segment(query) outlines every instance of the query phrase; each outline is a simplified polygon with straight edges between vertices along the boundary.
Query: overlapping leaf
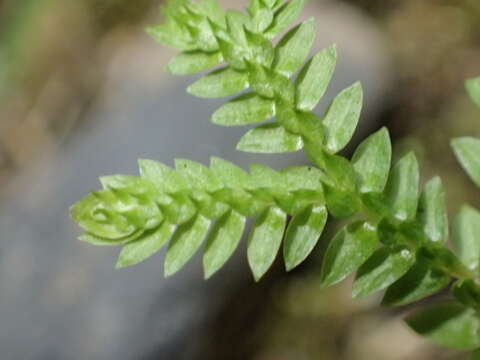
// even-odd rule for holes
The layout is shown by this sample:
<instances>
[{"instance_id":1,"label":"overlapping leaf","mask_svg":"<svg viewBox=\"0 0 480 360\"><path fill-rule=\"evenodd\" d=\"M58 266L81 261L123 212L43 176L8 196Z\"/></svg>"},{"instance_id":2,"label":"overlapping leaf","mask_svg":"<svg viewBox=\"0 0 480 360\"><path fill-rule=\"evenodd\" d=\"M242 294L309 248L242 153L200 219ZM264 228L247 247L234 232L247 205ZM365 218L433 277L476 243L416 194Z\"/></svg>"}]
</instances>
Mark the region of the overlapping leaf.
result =
<instances>
[{"instance_id":1,"label":"overlapping leaf","mask_svg":"<svg viewBox=\"0 0 480 360\"><path fill-rule=\"evenodd\" d=\"M252 230L249 243L249 259L255 278L259 279L268 269L275 258L284 235L287 213L295 217L287 229L284 257L288 268L294 268L306 258L320 236L327 218L322 185L322 172L310 167L298 167L286 169L279 172L264 166L252 165L249 173L229 162L218 158L212 158L210 168L191 160L179 159L175 161L175 170L161 163L143 159L139 161L141 177L116 175L101 179L105 189L91 194L72 207L72 217L88 232L80 238L96 245L124 245L117 264L119 268L134 265L148 258L168 243L165 265L165 274L169 276L180 270L197 251L206 238L203 262L206 278L211 276L222 267L234 252L242 236L247 216L257 216L257 224Z\"/></svg>"}]
</instances>

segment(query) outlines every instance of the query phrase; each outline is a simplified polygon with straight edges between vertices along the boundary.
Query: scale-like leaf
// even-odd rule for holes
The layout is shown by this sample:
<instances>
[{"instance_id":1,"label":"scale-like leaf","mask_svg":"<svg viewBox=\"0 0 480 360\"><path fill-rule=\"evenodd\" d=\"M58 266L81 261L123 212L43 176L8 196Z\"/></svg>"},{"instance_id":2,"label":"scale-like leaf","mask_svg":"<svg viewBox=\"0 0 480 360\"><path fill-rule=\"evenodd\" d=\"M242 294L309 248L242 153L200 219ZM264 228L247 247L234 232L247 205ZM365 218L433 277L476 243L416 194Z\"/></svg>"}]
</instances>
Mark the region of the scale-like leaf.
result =
<instances>
[{"instance_id":1,"label":"scale-like leaf","mask_svg":"<svg viewBox=\"0 0 480 360\"><path fill-rule=\"evenodd\" d=\"M452 230L452 239L456 252L461 260L468 268L473 269L477 268L480 264L480 242L478 238L480 233L480 212L472 207L464 205L453 221Z\"/></svg>"},{"instance_id":2,"label":"scale-like leaf","mask_svg":"<svg viewBox=\"0 0 480 360\"><path fill-rule=\"evenodd\" d=\"M177 24L173 21L167 21L169 22L155 26L148 27L146 31L152 38L161 43L169 47L184 51L190 51L195 49L198 47L194 44L193 44L185 33L185 29Z\"/></svg>"},{"instance_id":3,"label":"scale-like leaf","mask_svg":"<svg viewBox=\"0 0 480 360\"><path fill-rule=\"evenodd\" d=\"M271 119L275 114L275 105L273 100L266 99L252 94L245 94L225 104L221 107L212 115L211 122L218 125L227 126L237 126L260 122Z\"/></svg>"},{"instance_id":4,"label":"scale-like leaf","mask_svg":"<svg viewBox=\"0 0 480 360\"><path fill-rule=\"evenodd\" d=\"M139 239L132 242L124 246L117 261L116 268L122 268L135 265L145 260L160 250L168 241L173 234L176 226L168 222L164 222L159 228L150 233L146 234Z\"/></svg>"},{"instance_id":5,"label":"scale-like leaf","mask_svg":"<svg viewBox=\"0 0 480 360\"><path fill-rule=\"evenodd\" d=\"M462 305L454 302L449 302L440 304L432 305L413 314L405 321L413 330L436 344L459 350L472 350L480 347L480 320L474 309Z\"/></svg>"},{"instance_id":6,"label":"scale-like leaf","mask_svg":"<svg viewBox=\"0 0 480 360\"><path fill-rule=\"evenodd\" d=\"M246 219L245 217L233 210L231 210L216 222L212 230L209 235L207 240L203 258L204 275L205 279L209 278L217 271L221 268L234 252L242 236L244 230Z\"/></svg>"},{"instance_id":7,"label":"scale-like leaf","mask_svg":"<svg viewBox=\"0 0 480 360\"><path fill-rule=\"evenodd\" d=\"M222 159L217 157L212 157L211 160L210 168L223 184L227 185L230 187L237 187L242 188L247 187L249 183L248 174L244 170L228 161Z\"/></svg>"},{"instance_id":8,"label":"scale-like leaf","mask_svg":"<svg viewBox=\"0 0 480 360\"><path fill-rule=\"evenodd\" d=\"M287 228L284 244L284 258L287 271L290 271L304 261L311 252L318 241L322 233L328 217L328 213L324 205L310 206L302 212L293 217Z\"/></svg>"},{"instance_id":9,"label":"scale-like leaf","mask_svg":"<svg viewBox=\"0 0 480 360\"><path fill-rule=\"evenodd\" d=\"M392 170L390 176L386 189L386 193L387 199L393 214L399 221L413 220L416 214L418 198L419 174L418 162L414 154L410 152L399 160Z\"/></svg>"},{"instance_id":10,"label":"scale-like leaf","mask_svg":"<svg viewBox=\"0 0 480 360\"><path fill-rule=\"evenodd\" d=\"M167 70L174 75L185 75L194 74L208 69L220 63L223 59L223 58L220 52L207 53L200 51L193 51L189 52L183 52L176 56L171 60L167 66Z\"/></svg>"},{"instance_id":11,"label":"scale-like leaf","mask_svg":"<svg viewBox=\"0 0 480 360\"><path fill-rule=\"evenodd\" d=\"M140 173L142 178L150 181L163 191L170 192L177 192L189 188L188 181L180 174L169 167L161 163L152 160L142 159L138 160Z\"/></svg>"},{"instance_id":12,"label":"scale-like leaf","mask_svg":"<svg viewBox=\"0 0 480 360\"><path fill-rule=\"evenodd\" d=\"M472 137L460 137L452 140L451 144L453 148L455 154L464 169L470 177L475 184L480 187L480 140Z\"/></svg>"},{"instance_id":13,"label":"scale-like leaf","mask_svg":"<svg viewBox=\"0 0 480 360\"><path fill-rule=\"evenodd\" d=\"M87 232L82 234L78 236L78 240L88 243L92 245L101 246L115 246L127 244L134 240L138 239L144 232L143 230L139 230L131 235L123 238L114 240L106 238L103 238L97 235L92 234Z\"/></svg>"},{"instance_id":14,"label":"scale-like leaf","mask_svg":"<svg viewBox=\"0 0 480 360\"><path fill-rule=\"evenodd\" d=\"M191 160L185 159L175 159L175 164L177 172L184 175L185 178L189 181L191 188L198 188L206 190L212 192L219 190L224 187L223 183L218 179L211 170L202 164Z\"/></svg>"},{"instance_id":15,"label":"scale-like leaf","mask_svg":"<svg viewBox=\"0 0 480 360\"><path fill-rule=\"evenodd\" d=\"M195 96L203 98L215 98L228 96L244 90L248 87L248 74L244 72L240 72L227 67L212 72L204 76L192 84L187 88L187 92Z\"/></svg>"},{"instance_id":16,"label":"scale-like leaf","mask_svg":"<svg viewBox=\"0 0 480 360\"><path fill-rule=\"evenodd\" d=\"M267 7L272 8L280 1L278 0L261 0Z\"/></svg>"},{"instance_id":17,"label":"scale-like leaf","mask_svg":"<svg viewBox=\"0 0 480 360\"><path fill-rule=\"evenodd\" d=\"M322 192L322 186L321 181L325 178L325 174L319 169L315 167L309 166L295 166L282 170L281 172L284 177L285 184L290 191L293 191L303 189L316 190Z\"/></svg>"},{"instance_id":18,"label":"scale-like leaf","mask_svg":"<svg viewBox=\"0 0 480 360\"><path fill-rule=\"evenodd\" d=\"M345 227L337 233L328 246L322 266L321 277L321 285L324 287L332 285L337 283L344 279L365 262L372 254L375 250L378 242L378 237L376 228L369 223L359 221Z\"/></svg>"},{"instance_id":19,"label":"scale-like leaf","mask_svg":"<svg viewBox=\"0 0 480 360\"><path fill-rule=\"evenodd\" d=\"M220 26L225 27L226 24L224 11L221 8L217 0L204 0L201 2L201 6L203 10L203 13L215 23Z\"/></svg>"},{"instance_id":20,"label":"scale-like leaf","mask_svg":"<svg viewBox=\"0 0 480 360\"><path fill-rule=\"evenodd\" d=\"M271 26L267 29L266 34L268 37L272 38L276 35L284 30L295 20L302 10L308 0L290 0L280 7L275 13L273 22Z\"/></svg>"},{"instance_id":21,"label":"scale-like leaf","mask_svg":"<svg viewBox=\"0 0 480 360\"><path fill-rule=\"evenodd\" d=\"M303 141L301 136L290 133L277 123L272 123L260 126L250 130L242 137L237 145L237 150L246 152L265 153L275 153L296 152L303 148Z\"/></svg>"},{"instance_id":22,"label":"scale-like leaf","mask_svg":"<svg viewBox=\"0 0 480 360\"><path fill-rule=\"evenodd\" d=\"M321 51L311 58L302 69L296 80L296 106L298 110L308 111L312 110L318 103L323 96L333 75L335 68L337 59L336 46L334 45Z\"/></svg>"},{"instance_id":23,"label":"scale-like leaf","mask_svg":"<svg viewBox=\"0 0 480 360\"><path fill-rule=\"evenodd\" d=\"M286 219L286 215L280 208L273 207L266 210L261 216L257 218L249 237L247 253L248 261L254 277L255 281L259 281L261 277L265 274L272 264L279 250L285 229Z\"/></svg>"},{"instance_id":24,"label":"scale-like leaf","mask_svg":"<svg viewBox=\"0 0 480 360\"><path fill-rule=\"evenodd\" d=\"M176 230L168 247L164 265L165 276L167 277L172 275L181 269L195 253L202 243L208 231L210 224L210 220L200 215L196 215L193 219L186 223L179 226Z\"/></svg>"},{"instance_id":25,"label":"scale-like leaf","mask_svg":"<svg viewBox=\"0 0 480 360\"><path fill-rule=\"evenodd\" d=\"M391 159L391 144L387 128L383 128L370 136L358 146L353 156L352 161L353 166L359 178L359 191L362 193L374 192L381 193L384 189L387 182L390 169Z\"/></svg>"},{"instance_id":26,"label":"scale-like leaf","mask_svg":"<svg viewBox=\"0 0 480 360\"><path fill-rule=\"evenodd\" d=\"M450 281L450 276L443 271L434 269L423 259L419 258L413 267L400 279L388 287L381 304L393 306L399 306L408 304L420 300L433 294L439 291L448 285Z\"/></svg>"},{"instance_id":27,"label":"scale-like leaf","mask_svg":"<svg viewBox=\"0 0 480 360\"><path fill-rule=\"evenodd\" d=\"M248 43L248 58L251 62L270 68L274 60L275 52L272 43L262 35L251 31L245 28L245 31Z\"/></svg>"},{"instance_id":28,"label":"scale-like leaf","mask_svg":"<svg viewBox=\"0 0 480 360\"><path fill-rule=\"evenodd\" d=\"M473 78L469 79L465 82L465 86L468 94L472 100L476 105L480 107L480 77L476 77L478 78Z\"/></svg>"},{"instance_id":29,"label":"scale-like leaf","mask_svg":"<svg viewBox=\"0 0 480 360\"><path fill-rule=\"evenodd\" d=\"M415 261L415 255L405 247L398 246L396 247L385 247L378 249L359 269L354 284L352 294L354 298L358 298L367 296L377 291L383 290L400 278L411 268Z\"/></svg>"},{"instance_id":30,"label":"scale-like leaf","mask_svg":"<svg viewBox=\"0 0 480 360\"><path fill-rule=\"evenodd\" d=\"M472 279L463 279L455 282L451 289L454 296L459 302L469 307L476 308L480 302L480 288L478 284Z\"/></svg>"},{"instance_id":31,"label":"scale-like leaf","mask_svg":"<svg viewBox=\"0 0 480 360\"><path fill-rule=\"evenodd\" d=\"M229 34L234 42L239 45L245 47L247 46L247 41L244 29L245 29L245 25L249 23L249 18L243 13L239 11L235 10L227 10L226 14L226 18L229 32Z\"/></svg>"},{"instance_id":32,"label":"scale-like leaf","mask_svg":"<svg viewBox=\"0 0 480 360\"><path fill-rule=\"evenodd\" d=\"M277 45L275 49L275 53L274 70L287 77L290 77L301 65L307 57L315 37L315 23L313 17L289 31L281 40Z\"/></svg>"},{"instance_id":33,"label":"scale-like leaf","mask_svg":"<svg viewBox=\"0 0 480 360\"><path fill-rule=\"evenodd\" d=\"M273 15L274 15L272 11L264 9L259 9L261 10L256 11L252 20L252 22L251 26L253 31L260 33L262 33L272 24L273 20Z\"/></svg>"},{"instance_id":34,"label":"scale-like leaf","mask_svg":"<svg viewBox=\"0 0 480 360\"><path fill-rule=\"evenodd\" d=\"M280 174L280 173L266 166L257 164L250 164L250 180L252 184L255 188L268 188L280 190L280 189L284 189L288 191L285 186L284 178Z\"/></svg>"},{"instance_id":35,"label":"scale-like leaf","mask_svg":"<svg viewBox=\"0 0 480 360\"><path fill-rule=\"evenodd\" d=\"M445 195L442 183L439 177L433 177L425 186L419 201L418 212L417 216L419 221L422 226L425 233L432 242L441 243L445 243L448 233L448 222Z\"/></svg>"},{"instance_id":36,"label":"scale-like leaf","mask_svg":"<svg viewBox=\"0 0 480 360\"><path fill-rule=\"evenodd\" d=\"M335 153L343 149L348 143L352 137L357 126L362 107L363 97L363 91L361 86L358 82L339 93L335 98L328 109L323 122L326 132L326 138L325 147L330 153Z\"/></svg>"}]
</instances>

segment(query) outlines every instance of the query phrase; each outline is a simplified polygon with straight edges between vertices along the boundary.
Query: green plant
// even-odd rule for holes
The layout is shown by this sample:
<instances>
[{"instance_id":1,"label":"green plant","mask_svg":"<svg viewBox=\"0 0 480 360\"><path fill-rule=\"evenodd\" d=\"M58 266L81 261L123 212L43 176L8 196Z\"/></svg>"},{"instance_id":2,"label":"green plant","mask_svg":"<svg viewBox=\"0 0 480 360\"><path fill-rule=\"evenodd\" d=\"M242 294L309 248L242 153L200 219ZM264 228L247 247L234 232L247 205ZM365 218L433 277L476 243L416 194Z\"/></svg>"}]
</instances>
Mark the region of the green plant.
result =
<instances>
[{"instance_id":1,"label":"green plant","mask_svg":"<svg viewBox=\"0 0 480 360\"><path fill-rule=\"evenodd\" d=\"M249 152L279 153L303 150L315 166L299 166L277 171L261 165L252 165L249 173L222 159L212 158L209 168L189 160L177 159L173 169L152 160L139 160L140 177L119 175L100 178L104 190L93 192L72 207L71 215L86 231L79 239L97 245L123 245L117 268L138 264L168 243L164 275L169 276L181 269L207 238L203 256L204 278L209 278L224 265L236 248L243 234L247 217L257 217L248 239L248 260L255 280L259 280L272 264L283 242L283 255L287 271L295 268L311 253L321 235L329 214L336 218L355 217L330 242L322 265L321 282L324 287L338 283L356 270L352 296L359 298L386 289L382 304L393 306L405 305L429 296L445 288L453 281L451 288L452 300L427 306L407 318L408 326L438 344L468 351L480 348L480 280L479 271L480 249L480 212L466 204L454 220L452 228L453 251L445 246L449 230L444 191L440 178L436 177L427 182L419 195L419 169L415 154L407 153L391 168L391 145L388 131L383 128L371 135L358 146L350 160L337 154L350 141L358 122L362 105L362 87L357 83L339 93L321 118L311 112L323 95L335 69L336 53L334 45L319 52L306 62L315 34L313 19L308 20L288 31L274 47L271 40L289 25L301 11L306 0L251 0L247 13L220 10L215 0L204 0L200 3L183 0L173 0L163 9L165 23L147 30L156 40L183 51L169 62L167 70L176 75L191 74L206 70L223 62L223 66L202 77L187 89L192 95L207 98L222 97L249 90L220 107L212 116L212 123L225 126L238 126L262 122L275 117L275 121L260 125L248 131L239 141L236 149ZM466 137L453 140L452 146L460 162L475 183L480 187L480 140ZM467 81L467 90L474 102L480 106L480 78Z\"/></svg>"}]
</instances>

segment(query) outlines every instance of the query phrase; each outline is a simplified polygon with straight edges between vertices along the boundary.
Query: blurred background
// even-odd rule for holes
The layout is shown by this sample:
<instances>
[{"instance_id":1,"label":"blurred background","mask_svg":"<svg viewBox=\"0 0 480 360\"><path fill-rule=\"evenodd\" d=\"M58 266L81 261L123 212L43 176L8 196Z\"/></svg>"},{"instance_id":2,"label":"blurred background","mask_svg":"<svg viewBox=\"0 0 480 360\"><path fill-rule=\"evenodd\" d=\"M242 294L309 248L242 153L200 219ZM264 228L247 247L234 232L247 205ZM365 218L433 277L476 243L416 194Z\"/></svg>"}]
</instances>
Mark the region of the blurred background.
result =
<instances>
[{"instance_id":1,"label":"blurred background","mask_svg":"<svg viewBox=\"0 0 480 360\"><path fill-rule=\"evenodd\" d=\"M143 156L171 164L176 156L208 163L209 156L220 156L244 166L255 161L279 168L306 162L302 153L285 156L256 156L234 152L234 145L245 129L212 127L207 118L223 101L207 101L189 97L184 90L196 77L178 78L166 74L163 69L174 52L152 41L143 30L145 26L160 22L160 0L6 0L0 1L0 313L0 358L5 360L136 359L353 360L462 359L462 355L432 346L408 331L400 319L409 309L382 309L377 296L358 302L350 299L350 280L328 290L319 290L319 265L324 248L339 224L332 223L308 262L286 275L279 260L261 283L253 284L246 261L244 246L212 280L203 282L199 256L174 278L162 279L163 252L131 269L113 271L118 249L93 247L74 240L80 231L68 217L68 207L98 185L97 176L118 173L136 173L136 159ZM466 98L463 88L464 78L480 75L480 3L476 0L311 0L304 13L317 18L317 39L314 51L337 42L340 62L319 114L336 92L360 79L365 89L365 108L355 142L379 126L388 125L395 140L397 155L412 147L421 160L423 181L439 173L446 184L450 215L465 201L480 206L480 199L454 159L448 145L450 137L480 134L480 112ZM225 8L241 8L244 2L220 1Z\"/></svg>"}]
</instances>

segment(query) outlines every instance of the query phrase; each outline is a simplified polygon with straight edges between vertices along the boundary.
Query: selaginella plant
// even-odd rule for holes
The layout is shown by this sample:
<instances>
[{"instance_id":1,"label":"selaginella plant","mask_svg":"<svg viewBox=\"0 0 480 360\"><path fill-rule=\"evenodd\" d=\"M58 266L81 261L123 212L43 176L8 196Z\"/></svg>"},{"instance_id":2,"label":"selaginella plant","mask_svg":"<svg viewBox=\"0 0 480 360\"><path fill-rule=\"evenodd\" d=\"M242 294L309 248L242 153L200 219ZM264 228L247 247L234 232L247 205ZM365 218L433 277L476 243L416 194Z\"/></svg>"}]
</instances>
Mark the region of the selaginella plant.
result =
<instances>
[{"instance_id":1,"label":"selaginella plant","mask_svg":"<svg viewBox=\"0 0 480 360\"><path fill-rule=\"evenodd\" d=\"M419 192L419 168L415 155L409 152L391 167L391 144L388 131L383 128L371 135L358 146L350 160L337 154L350 141L358 122L362 105L362 88L358 82L339 93L321 118L312 112L324 94L334 71L337 56L334 45L308 58L315 34L315 20L310 19L292 28L274 45L272 40L286 29L302 10L306 0L251 0L245 13L232 10L222 11L215 0L171 0L163 9L164 23L148 29L149 34L162 43L182 51L168 63L167 69L174 75L193 74L221 65L188 87L189 94L204 98L219 98L243 92L215 111L210 120L216 125L239 126L265 122L246 132L237 145L237 150L260 153L283 153L304 150L313 166L297 166L278 171L261 165L251 165L249 173L221 158L212 158L209 167L189 160L175 159L175 169L151 160L139 160L140 176L115 175L100 178L104 190L93 192L72 207L71 216L86 231L79 239L97 245L123 245L116 268L134 265L148 258L168 243L164 267L166 277L172 275L181 269L205 241L203 252L204 277L209 278L223 266L235 250L244 233L247 217L256 217L248 238L247 257L254 278L257 282L271 266L283 242L283 257L287 272L302 263L317 244L329 216L354 219L340 230L329 243L321 269L321 285L325 287L338 283L354 272L353 297L358 298L385 290L382 305L399 306L412 303L449 287L449 300L427 306L408 316L406 322L413 330L438 344L457 349L474 350L480 348L480 212L468 205L463 206L454 220L451 232L453 251L446 246L449 231L444 190L440 178L434 176ZM480 186L480 140L467 137L452 140L453 151L474 183ZM467 80L467 90L474 102L480 107L480 78Z\"/></svg>"}]
</instances>

